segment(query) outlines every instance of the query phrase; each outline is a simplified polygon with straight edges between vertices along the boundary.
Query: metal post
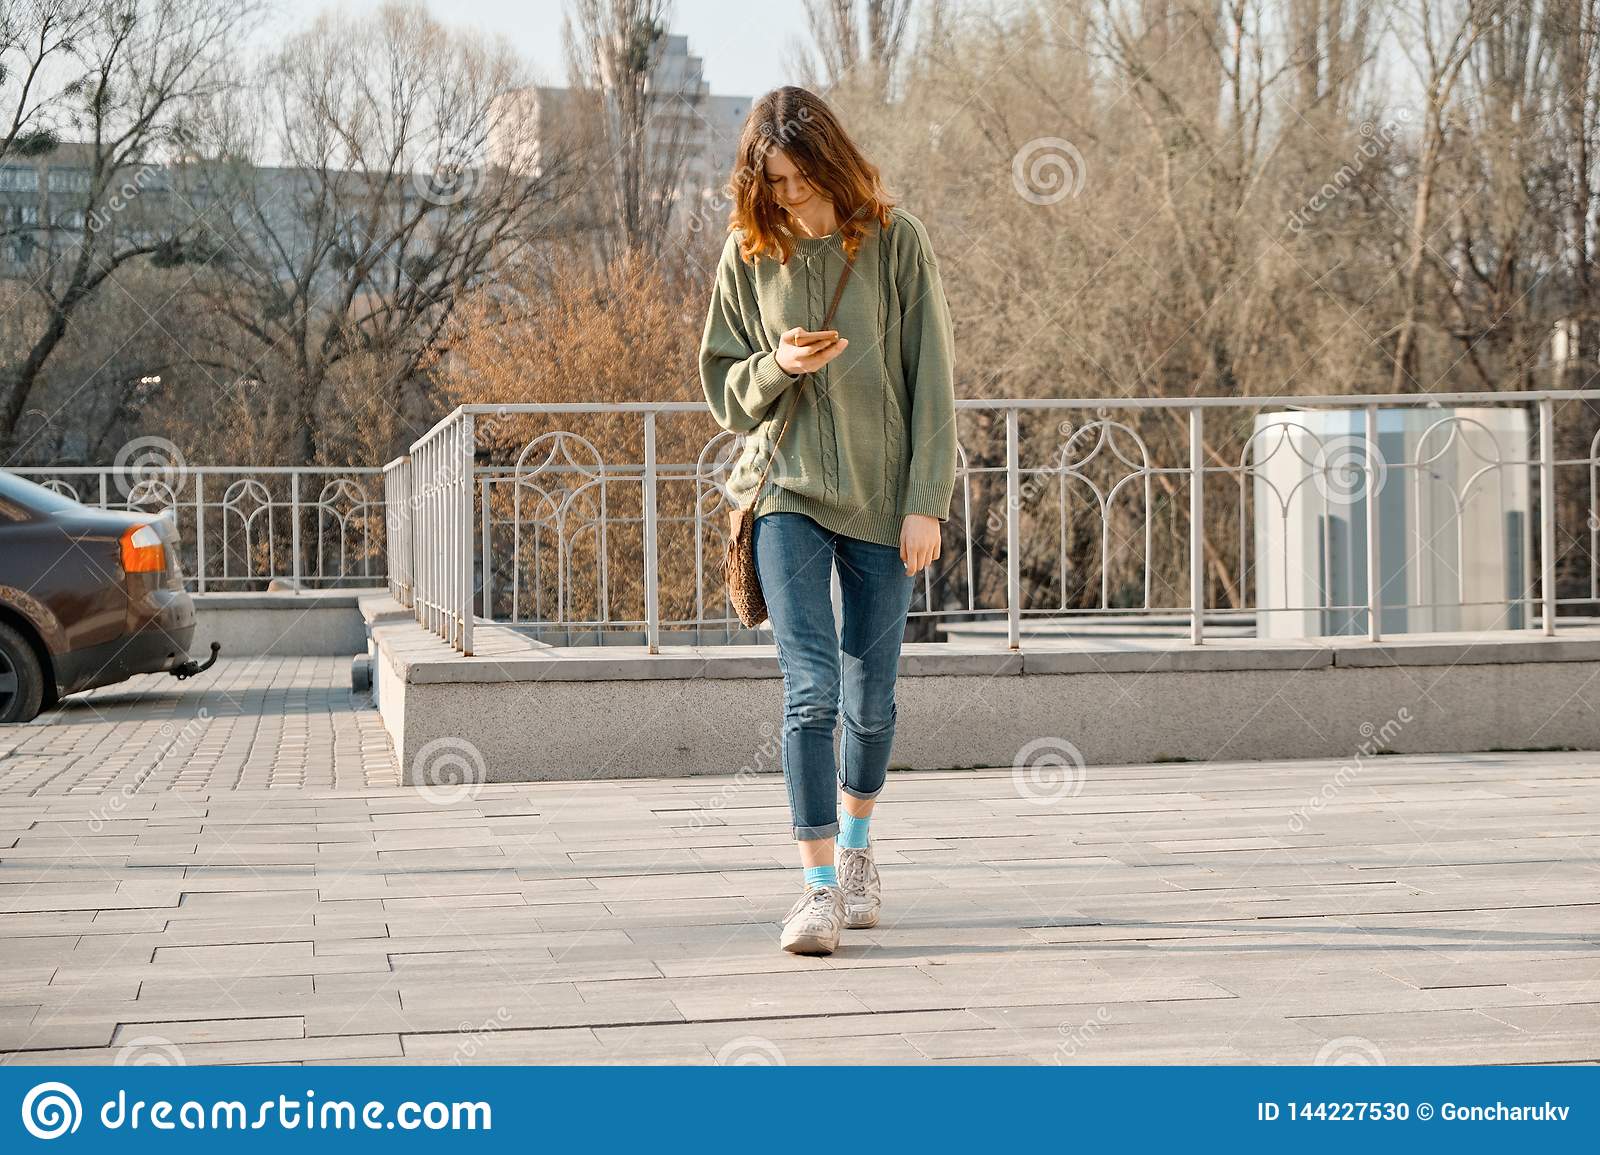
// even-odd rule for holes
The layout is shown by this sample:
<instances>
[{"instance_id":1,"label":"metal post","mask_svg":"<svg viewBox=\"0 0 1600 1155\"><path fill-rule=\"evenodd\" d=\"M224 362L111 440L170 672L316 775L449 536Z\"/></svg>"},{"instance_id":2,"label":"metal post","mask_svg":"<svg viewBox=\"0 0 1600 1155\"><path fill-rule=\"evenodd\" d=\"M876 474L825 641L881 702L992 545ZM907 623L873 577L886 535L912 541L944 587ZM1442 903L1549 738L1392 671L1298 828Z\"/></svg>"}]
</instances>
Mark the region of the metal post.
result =
<instances>
[{"instance_id":1,"label":"metal post","mask_svg":"<svg viewBox=\"0 0 1600 1155\"><path fill-rule=\"evenodd\" d=\"M1020 507L1018 449L1019 412L1013 405L1007 408L1005 414L1006 448L1007 564L1007 598L1008 644L1012 651L1020 650L1020 620L1021 598L1020 575Z\"/></svg>"},{"instance_id":2,"label":"metal post","mask_svg":"<svg viewBox=\"0 0 1600 1155\"><path fill-rule=\"evenodd\" d=\"M443 467L447 471L441 479L441 502L440 525L443 554L443 564L440 591L444 637L453 648L459 649L461 637L459 630L461 619L457 588L460 569L460 528L455 517L459 508L460 456L459 420L440 437Z\"/></svg>"},{"instance_id":3,"label":"metal post","mask_svg":"<svg viewBox=\"0 0 1600 1155\"><path fill-rule=\"evenodd\" d=\"M1543 634L1552 637L1556 631L1556 571L1555 514L1553 401L1547 397L1539 401L1541 559L1541 593Z\"/></svg>"},{"instance_id":4,"label":"metal post","mask_svg":"<svg viewBox=\"0 0 1600 1155\"><path fill-rule=\"evenodd\" d=\"M1204 638L1205 578L1204 531L1203 410L1197 406L1190 410L1189 432L1190 446L1190 556L1191 600L1191 640L1194 645L1202 645Z\"/></svg>"},{"instance_id":5,"label":"metal post","mask_svg":"<svg viewBox=\"0 0 1600 1155\"><path fill-rule=\"evenodd\" d=\"M657 458L656 453L657 414L652 411L645 414L644 441L643 519L644 551L644 580L647 654L660 653L660 636L658 518Z\"/></svg>"},{"instance_id":6,"label":"metal post","mask_svg":"<svg viewBox=\"0 0 1600 1155\"><path fill-rule=\"evenodd\" d=\"M1378 432L1378 408L1369 404L1365 409L1365 516L1368 634L1370 641L1377 642L1381 639L1380 548L1378 497L1378 483L1380 462Z\"/></svg>"},{"instance_id":7,"label":"metal post","mask_svg":"<svg viewBox=\"0 0 1600 1155\"><path fill-rule=\"evenodd\" d=\"M427 479L426 522L427 533L425 537L428 579L426 621L427 627L443 639L447 637L447 629L443 622L441 612L442 599L440 577L442 572L442 559L448 546L440 531L440 498L442 481L439 468L440 455L444 434L440 433L425 446L427 468L424 475Z\"/></svg>"},{"instance_id":8,"label":"metal post","mask_svg":"<svg viewBox=\"0 0 1600 1155\"><path fill-rule=\"evenodd\" d=\"M196 562L198 586L198 592L205 593L207 589L206 576L206 536L204 490L204 474L196 471L195 478L196 542Z\"/></svg>"},{"instance_id":9,"label":"metal post","mask_svg":"<svg viewBox=\"0 0 1600 1155\"><path fill-rule=\"evenodd\" d=\"M420 445L415 460L418 497L419 539L423 548L417 553L418 587L417 610L419 622L428 630L438 633L435 606L437 593L435 565L439 546L433 523L435 493L429 479L433 477L432 467L434 447L431 443Z\"/></svg>"},{"instance_id":10,"label":"metal post","mask_svg":"<svg viewBox=\"0 0 1600 1155\"><path fill-rule=\"evenodd\" d=\"M474 487L472 483L475 458L475 429L474 416L469 412L462 415L459 447L461 475L458 491L461 504L459 511L460 566L458 570L460 587L456 603L461 617L461 651L464 656L471 656L473 652L474 561L472 543Z\"/></svg>"},{"instance_id":11,"label":"metal post","mask_svg":"<svg viewBox=\"0 0 1600 1155\"><path fill-rule=\"evenodd\" d=\"M480 491L481 510L480 557L480 566L482 590L481 615L487 619L492 619L492 582L491 539L491 477L485 476L482 480Z\"/></svg>"},{"instance_id":12,"label":"metal post","mask_svg":"<svg viewBox=\"0 0 1600 1155\"><path fill-rule=\"evenodd\" d=\"M291 475L291 506L293 565L293 592L299 594L302 574L302 556L300 510L300 473L296 469Z\"/></svg>"}]
</instances>

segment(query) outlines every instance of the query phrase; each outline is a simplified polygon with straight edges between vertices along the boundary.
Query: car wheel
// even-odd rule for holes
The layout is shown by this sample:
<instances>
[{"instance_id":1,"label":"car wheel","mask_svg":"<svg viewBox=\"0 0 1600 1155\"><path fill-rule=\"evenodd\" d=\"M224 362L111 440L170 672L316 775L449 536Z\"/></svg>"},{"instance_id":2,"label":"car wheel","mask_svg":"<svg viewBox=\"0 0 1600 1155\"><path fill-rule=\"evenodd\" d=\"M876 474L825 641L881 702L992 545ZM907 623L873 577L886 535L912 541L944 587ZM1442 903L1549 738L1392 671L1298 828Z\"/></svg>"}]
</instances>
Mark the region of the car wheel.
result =
<instances>
[{"instance_id":1,"label":"car wheel","mask_svg":"<svg viewBox=\"0 0 1600 1155\"><path fill-rule=\"evenodd\" d=\"M0 623L0 723L30 722L40 711L43 699L44 677L37 655L26 639L10 626Z\"/></svg>"}]
</instances>

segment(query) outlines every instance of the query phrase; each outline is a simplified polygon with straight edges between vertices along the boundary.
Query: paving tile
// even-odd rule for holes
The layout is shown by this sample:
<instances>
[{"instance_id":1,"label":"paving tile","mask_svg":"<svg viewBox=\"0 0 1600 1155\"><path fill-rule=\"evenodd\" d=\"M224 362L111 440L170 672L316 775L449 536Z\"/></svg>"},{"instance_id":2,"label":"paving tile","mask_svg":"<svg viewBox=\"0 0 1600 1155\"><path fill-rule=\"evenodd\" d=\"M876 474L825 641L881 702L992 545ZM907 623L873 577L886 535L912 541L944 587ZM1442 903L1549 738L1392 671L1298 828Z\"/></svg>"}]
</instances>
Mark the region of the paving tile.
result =
<instances>
[{"instance_id":1,"label":"paving tile","mask_svg":"<svg viewBox=\"0 0 1600 1155\"><path fill-rule=\"evenodd\" d=\"M1099 768L1080 794L1044 810L1018 795L1010 769L894 774L875 831L889 905L879 928L852 933L831 959L802 959L776 950L776 925L797 887L781 779L748 784L703 827L695 822L728 785L717 778L484 785L445 805L402 786L375 709L348 689L348 670L333 658L227 661L187 684L148 678L78 700L0 743L0 1062L115 1062L132 1048L175 1047L187 1063L1315 1062L1320 1049L1354 1037L1395 1063L1600 1061L1600 760L1582 753L1391 757L1371 762L1304 828L1289 820L1341 770L1338 761ZM174 720L200 717L210 717L192 752L123 790Z\"/></svg>"}]
</instances>

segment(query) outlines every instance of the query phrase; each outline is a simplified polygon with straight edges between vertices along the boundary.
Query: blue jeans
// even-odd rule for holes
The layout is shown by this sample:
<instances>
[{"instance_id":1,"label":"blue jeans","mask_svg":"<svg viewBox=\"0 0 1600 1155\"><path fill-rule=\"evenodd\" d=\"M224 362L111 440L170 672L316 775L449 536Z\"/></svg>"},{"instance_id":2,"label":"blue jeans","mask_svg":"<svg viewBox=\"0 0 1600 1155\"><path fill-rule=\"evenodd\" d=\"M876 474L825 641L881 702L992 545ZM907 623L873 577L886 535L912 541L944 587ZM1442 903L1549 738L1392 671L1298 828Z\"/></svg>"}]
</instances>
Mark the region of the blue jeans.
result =
<instances>
[{"instance_id":1,"label":"blue jeans","mask_svg":"<svg viewBox=\"0 0 1600 1155\"><path fill-rule=\"evenodd\" d=\"M898 549L828 531L805 514L777 511L762 515L753 523L752 540L761 585L778 648L784 687L782 761L796 840L832 838L839 830L837 787L859 799L874 799L884 786L896 722L895 685L914 579L906 574ZM836 563L839 570L843 613L843 638L836 633L829 578ZM844 721L839 770L835 770L834 735L840 712Z\"/></svg>"}]
</instances>

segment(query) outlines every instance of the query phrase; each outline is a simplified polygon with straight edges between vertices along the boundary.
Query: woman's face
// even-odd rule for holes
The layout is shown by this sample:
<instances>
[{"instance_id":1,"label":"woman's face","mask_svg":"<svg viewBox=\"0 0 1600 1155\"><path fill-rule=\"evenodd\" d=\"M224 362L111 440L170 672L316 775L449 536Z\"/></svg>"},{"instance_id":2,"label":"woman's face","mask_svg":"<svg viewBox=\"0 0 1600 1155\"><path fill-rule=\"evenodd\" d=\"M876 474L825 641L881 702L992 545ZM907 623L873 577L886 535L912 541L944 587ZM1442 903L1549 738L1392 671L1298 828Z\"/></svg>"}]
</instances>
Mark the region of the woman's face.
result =
<instances>
[{"instance_id":1,"label":"woman's face","mask_svg":"<svg viewBox=\"0 0 1600 1155\"><path fill-rule=\"evenodd\" d=\"M791 212L801 211L812 204L814 200L824 199L785 153L777 149L771 149L765 159L765 177L768 183L768 187L778 204Z\"/></svg>"}]
</instances>

